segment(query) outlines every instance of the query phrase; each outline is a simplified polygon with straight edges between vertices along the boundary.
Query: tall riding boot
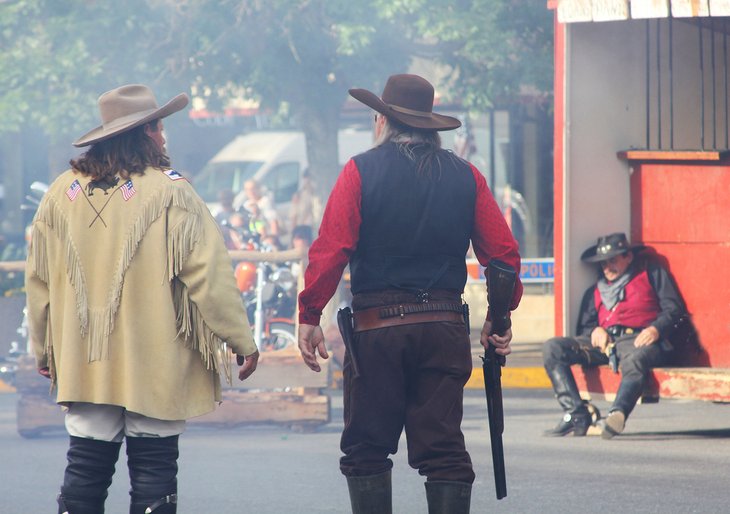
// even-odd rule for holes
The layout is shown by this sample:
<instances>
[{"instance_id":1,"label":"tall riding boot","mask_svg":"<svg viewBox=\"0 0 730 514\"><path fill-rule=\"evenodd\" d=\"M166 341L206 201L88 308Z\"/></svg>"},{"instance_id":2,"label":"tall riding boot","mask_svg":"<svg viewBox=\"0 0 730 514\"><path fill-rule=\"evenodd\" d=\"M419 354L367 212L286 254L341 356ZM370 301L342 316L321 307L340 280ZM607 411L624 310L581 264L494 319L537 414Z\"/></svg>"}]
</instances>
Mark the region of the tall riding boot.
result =
<instances>
[{"instance_id":1,"label":"tall riding boot","mask_svg":"<svg viewBox=\"0 0 730 514\"><path fill-rule=\"evenodd\" d=\"M367 476L348 476L347 481L352 511L353 514L392 514L392 497L391 470L380 474Z\"/></svg>"},{"instance_id":2,"label":"tall riding boot","mask_svg":"<svg viewBox=\"0 0 730 514\"><path fill-rule=\"evenodd\" d=\"M631 377L624 375L621 381L612 406L610 411L618 410L622 411L627 418L632 411L643 393L644 387L644 378L639 378Z\"/></svg>"},{"instance_id":3,"label":"tall riding boot","mask_svg":"<svg viewBox=\"0 0 730 514\"><path fill-rule=\"evenodd\" d=\"M131 488L130 492L131 500L129 514L175 514L177 501L178 441L179 435L168 437L126 437L129 473Z\"/></svg>"},{"instance_id":4,"label":"tall riding boot","mask_svg":"<svg viewBox=\"0 0 730 514\"><path fill-rule=\"evenodd\" d=\"M605 439L610 439L622 433L625 427L626 420L640 398L643 391L644 379L623 375L616 397L605 421L601 435Z\"/></svg>"},{"instance_id":5,"label":"tall riding boot","mask_svg":"<svg viewBox=\"0 0 730 514\"><path fill-rule=\"evenodd\" d=\"M105 500L113 477L121 443L108 442L71 436L69 448L67 455L68 464L65 470L64 480L58 500L60 514L103 514Z\"/></svg>"},{"instance_id":6,"label":"tall riding boot","mask_svg":"<svg viewBox=\"0 0 730 514\"><path fill-rule=\"evenodd\" d=\"M560 364L545 368L552 383L557 400L565 412L563 419L553 429L543 432L547 436L564 436L572 432L574 436L585 436L592 421L592 416L588 408L588 404L580 396L573 374L568 365Z\"/></svg>"},{"instance_id":7,"label":"tall riding boot","mask_svg":"<svg viewBox=\"0 0 730 514\"><path fill-rule=\"evenodd\" d=\"M427 481L425 484L428 507L428 514L468 514L470 511L471 485L463 482L441 481Z\"/></svg>"}]
</instances>

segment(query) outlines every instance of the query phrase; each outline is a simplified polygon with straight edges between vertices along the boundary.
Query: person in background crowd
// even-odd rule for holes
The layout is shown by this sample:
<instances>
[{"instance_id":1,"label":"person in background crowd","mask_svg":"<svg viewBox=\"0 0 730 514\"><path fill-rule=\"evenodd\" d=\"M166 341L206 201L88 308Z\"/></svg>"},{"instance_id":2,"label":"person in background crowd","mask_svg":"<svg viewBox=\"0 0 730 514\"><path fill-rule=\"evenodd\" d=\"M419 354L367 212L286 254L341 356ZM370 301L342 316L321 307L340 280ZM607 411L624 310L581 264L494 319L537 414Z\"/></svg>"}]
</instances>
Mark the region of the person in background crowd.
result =
<instances>
[{"instance_id":1,"label":"person in background crowd","mask_svg":"<svg viewBox=\"0 0 730 514\"><path fill-rule=\"evenodd\" d=\"M668 356L671 345L668 340L686 310L675 284L667 271L656 263L638 259L636 254L646 247L639 245L630 245L624 233L615 233L597 238L597 243L583 252L581 261L599 266L599 280L586 291L582 302L576 337L558 337L547 340L543 349L544 365L559 403L565 414L556 427L544 433L549 436L585 436L596 412L595 408L581 398L570 366L576 364L587 366L609 364L621 373L620 386L603 426L602 437L607 440L622 433L627 419L641 396L647 376L653 368L661 365Z\"/></svg>"},{"instance_id":2,"label":"person in background crowd","mask_svg":"<svg viewBox=\"0 0 730 514\"><path fill-rule=\"evenodd\" d=\"M321 369L316 357L329 358L320 321L322 310L333 295L349 260L354 314L354 338L344 362L344 429L341 441L340 471L346 476L353 513L390 513L392 509L391 455L396 452L400 435L405 427L409 464L426 477L425 489L430 513L468 513L474 473L461 430L464 386L472 371L471 344L464 318L461 298L467 277L465 255L471 241L483 266L496 258L519 270L520 259L516 245L481 173L473 165L442 149L439 131L459 128L458 119L433 113L434 88L427 80L415 75L402 74L389 77L381 98L364 89L350 89L350 95L375 110L375 148L352 158L343 168L327 203L318 238L312 244L305 276L306 287L299 295L299 347L305 364L316 372ZM490 336L491 322L487 315L481 335L481 345L494 345L498 354L510 354L511 329L502 336ZM523 290L518 280L510 308L516 308ZM360 373L353 371L355 361Z\"/></svg>"},{"instance_id":3,"label":"person in background crowd","mask_svg":"<svg viewBox=\"0 0 730 514\"><path fill-rule=\"evenodd\" d=\"M290 227L304 226L308 226L315 230L318 227L321 216L321 203L316 194L315 187L308 170L306 170L302 176L299 188L294 194L291 199L290 222Z\"/></svg>"},{"instance_id":4,"label":"person in background crowd","mask_svg":"<svg viewBox=\"0 0 730 514\"><path fill-rule=\"evenodd\" d=\"M259 233L263 236L269 235L278 236L280 232L279 219L273 202L269 196L262 193L260 186L255 180L249 180L244 183L244 192L247 199L244 203L244 208L250 212L252 220L256 220L255 232Z\"/></svg>"},{"instance_id":5,"label":"person in background crowd","mask_svg":"<svg viewBox=\"0 0 730 514\"><path fill-rule=\"evenodd\" d=\"M237 212L233 205L235 196L232 190L226 189L221 189L218 194L218 199L220 206L215 215L216 222L220 225L222 225L228 222L231 216Z\"/></svg>"},{"instance_id":6,"label":"person in background crowd","mask_svg":"<svg viewBox=\"0 0 730 514\"><path fill-rule=\"evenodd\" d=\"M66 409L65 424L70 437L65 474L58 501L60 514L102 514L121 445L125 438L131 489L130 514L168 514L176 512L178 440L187 419L210 412L222 398L218 370L225 370L230 382L230 362L224 343L238 355L239 379L244 380L257 368L258 353L231 270L232 264L215 221L190 184L173 168L166 153L162 119L186 106L189 98L183 93L159 108L152 91L145 85L125 85L102 94L98 103L103 124L78 139L73 145L90 148L51 184L35 215L26 275L29 330L37 366L57 391L57 402Z\"/></svg>"}]
</instances>

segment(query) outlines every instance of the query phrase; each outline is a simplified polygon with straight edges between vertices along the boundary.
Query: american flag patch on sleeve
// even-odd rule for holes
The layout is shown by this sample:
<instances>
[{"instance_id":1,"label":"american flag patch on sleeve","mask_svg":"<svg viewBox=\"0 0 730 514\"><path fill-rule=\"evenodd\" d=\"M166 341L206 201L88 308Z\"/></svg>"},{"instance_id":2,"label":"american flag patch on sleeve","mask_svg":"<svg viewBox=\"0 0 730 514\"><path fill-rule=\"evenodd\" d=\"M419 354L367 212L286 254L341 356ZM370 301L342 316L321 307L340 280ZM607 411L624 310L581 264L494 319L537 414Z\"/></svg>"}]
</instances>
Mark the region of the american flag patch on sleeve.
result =
<instances>
[{"instance_id":1,"label":"american flag patch on sleeve","mask_svg":"<svg viewBox=\"0 0 730 514\"><path fill-rule=\"evenodd\" d=\"M74 180L74 181L67 190L65 194L69 199L70 201L74 201L79 193L81 192L81 188L80 184L78 180Z\"/></svg>"},{"instance_id":2,"label":"american flag patch on sleeve","mask_svg":"<svg viewBox=\"0 0 730 514\"><path fill-rule=\"evenodd\" d=\"M171 169L170 170L166 170L162 172L170 179L174 181L175 180L185 180L185 176L184 178L178 171Z\"/></svg>"},{"instance_id":3,"label":"american flag patch on sleeve","mask_svg":"<svg viewBox=\"0 0 730 514\"><path fill-rule=\"evenodd\" d=\"M121 186L122 195L125 201L130 200L136 193L136 191L131 180L129 180Z\"/></svg>"}]
</instances>

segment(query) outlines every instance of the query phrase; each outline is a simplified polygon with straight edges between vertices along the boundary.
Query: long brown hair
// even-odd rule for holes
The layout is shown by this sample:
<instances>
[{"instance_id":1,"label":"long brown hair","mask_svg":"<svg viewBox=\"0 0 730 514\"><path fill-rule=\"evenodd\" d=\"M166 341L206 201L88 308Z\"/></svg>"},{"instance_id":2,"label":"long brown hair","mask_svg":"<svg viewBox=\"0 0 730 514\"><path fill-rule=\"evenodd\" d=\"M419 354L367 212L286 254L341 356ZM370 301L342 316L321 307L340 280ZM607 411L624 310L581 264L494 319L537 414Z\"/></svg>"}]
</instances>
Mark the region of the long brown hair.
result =
<instances>
[{"instance_id":1,"label":"long brown hair","mask_svg":"<svg viewBox=\"0 0 730 514\"><path fill-rule=\"evenodd\" d=\"M437 131L431 130L417 130L399 123L385 116L385 123L379 136L373 144L377 147L389 142L395 143L398 147L399 151L411 160L416 162L416 172L420 177L434 178L434 168L438 167L436 175L437 180L441 175L441 164L438 154L441 149L441 138ZM417 147L421 147L419 152L415 151Z\"/></svg>"},{"instance_id":2,"label":"long brown hair","mask_svg":"<svg viewBox=\"0 0 730 514\"><path fill-rule=\"evenodd\" d=\"M128 179L131 174L143 174L147 167L165 168L170 166L170 160L166 153L144 132L148 125L152 131L159 131L159 120L155 120L146 124L122 133L109 139L98 142L92 145L89 150L77 159L71 159L70 164L73 168L95 180L111 179L117 175L124 179Z\"/></svg>"}]
</instances>

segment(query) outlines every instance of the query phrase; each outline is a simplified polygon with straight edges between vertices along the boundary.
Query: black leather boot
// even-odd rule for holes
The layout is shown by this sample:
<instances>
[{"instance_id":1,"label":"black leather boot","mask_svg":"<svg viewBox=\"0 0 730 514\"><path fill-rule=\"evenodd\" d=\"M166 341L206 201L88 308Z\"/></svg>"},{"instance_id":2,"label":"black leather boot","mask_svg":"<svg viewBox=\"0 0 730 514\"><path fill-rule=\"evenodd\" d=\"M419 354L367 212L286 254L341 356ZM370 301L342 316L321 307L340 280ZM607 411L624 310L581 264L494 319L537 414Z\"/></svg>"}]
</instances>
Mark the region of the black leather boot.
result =
<instances>
[{"instance_id":1,"label":"black leather boot","mask_svg":"<svg viewBox=\"0 0 730 514\"><path fill-rule=\"evenodd\" d=\"M127 437L127 451L131 490L130 514L175 514L177 502L178 441L179 436L157 438L151 437Z\"/></svg>"},{"instance_id":2,"label":"black leather boot","mask_svg":"<svg viewBox=\"0 0 730 514\"><path fill-rule=\"evenodd\" d=\"M575 436L585 436L589 427L595 423L594 417L600 418L600 413L590 404L590 408L598 415L594 416L589 410L589 404L581 398L573 374L568 365L560 363L550 362L544 366L552 384L558 402L566 413L557 426L543 433L547 436L564 436L571 433Z\"/></svg>"},{"instance_id":3,"label":"black leather boot","mask_svg":"<svg viewBox=\"0 0 730 514\"><path fill-rule=\"evenodd\" d=\"M375 475L363 476L348 476L347 481L352 511L353 514L392 514L392 498L391 469L386 472Z\"/></svg>"},{"instance_id":4,"label":"black leather boot","mask_svg":"<svg viewBox=\"0 0 730 514\"><path fill-rule=\"evenodd\" d=\"M471 484L462 482L440 481L430 481L425 483L428 507L428 514L468 514L470 510Z\"/></svg>"},{"instance_id":5,"label":"black leather boot","mask_svg":"<svg viewBox=\"0 0 730 514\"><path fill-rule=\"evenodd\" d=\"M585 436L589 428L593 423L591 414L586 406L583 406L571 413L567 411L561 421L553 428L545 431L543 435L557 437L567 435L571 433L575 436Z\"/></svg>"},{"instance_id":6,"label":"black leather boot","mask_svg":"<svg viewBox=\"0 0 730 514\"><path fill-rule=\"evenodd\" d=\"M59 514L103 514L105 502L115 469L121 443L108 442L71 436L67 458L68 462L60 495L58 496Z\"/></svg>"}]
</instances>

